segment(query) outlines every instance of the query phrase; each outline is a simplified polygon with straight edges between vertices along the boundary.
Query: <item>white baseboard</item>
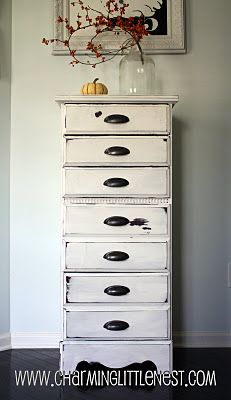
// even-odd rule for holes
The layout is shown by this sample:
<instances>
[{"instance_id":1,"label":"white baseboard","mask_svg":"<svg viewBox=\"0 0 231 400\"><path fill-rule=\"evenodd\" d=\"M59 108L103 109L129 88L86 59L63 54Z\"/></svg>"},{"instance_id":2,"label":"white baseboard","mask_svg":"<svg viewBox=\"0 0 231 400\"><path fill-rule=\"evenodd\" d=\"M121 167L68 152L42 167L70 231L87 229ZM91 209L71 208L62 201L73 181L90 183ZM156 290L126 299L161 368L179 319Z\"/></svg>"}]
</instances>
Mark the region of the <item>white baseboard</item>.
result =
<instances>
[{"instance_id":1,"label":"white baseboard","mask_svg":"<svg viewBox=\"0 0 231 400\"><path fill-rule=\"evenodd\" d=\"M8 333L0 335L0 351L2 351L11 349L11 337L10 333Z\"/></svg>"},{"instance_id":2,"label":"white baseboard","mask_svg":"<svg viewBox=\"0 0 231 400\"><path fill-rule=\"evenodd\" d=\"M29 348L58 348L61 338L60 334L56 333L37 333L20 332L16 333L12 333L11 336L12 349Z\"/></svg>"},{"instance_id":3,"label":"white baseboard","mask_svg":"<svg viewBox=\"0 0 231 400\"><path fill-rule=\"evenodd\" d=\"M58 348L61 339L61 335L56 333L28 333L21 332L19 333L15 333L3 335L0 336L0 350L6 350L10 348L16 349L25 348ZM191 348L214 348L231 347L231 332L174 332L173 337L174 347Z\"/></svg>"},{"instance_id":4,"label":"white baseboard","mask_svg":"<svg viewBox=\"0 0 231 400\"><path fill-rule=\"evenodd\" d=\"M174 332L173 337L174 347L193 348L222 348L231 347L231 332L211 332L205 331L207 332Z\"/></svg>"}]
</instances>

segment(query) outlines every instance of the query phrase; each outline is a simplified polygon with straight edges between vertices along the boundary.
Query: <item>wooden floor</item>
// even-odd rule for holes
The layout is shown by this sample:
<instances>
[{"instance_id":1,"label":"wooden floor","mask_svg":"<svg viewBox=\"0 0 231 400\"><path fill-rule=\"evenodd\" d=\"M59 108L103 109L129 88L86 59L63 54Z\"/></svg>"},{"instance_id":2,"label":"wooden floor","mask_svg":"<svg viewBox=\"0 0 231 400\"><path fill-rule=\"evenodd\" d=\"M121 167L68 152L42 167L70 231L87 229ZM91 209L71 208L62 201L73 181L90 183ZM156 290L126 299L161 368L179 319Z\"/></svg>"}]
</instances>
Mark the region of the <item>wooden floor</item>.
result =
<instances>
[{"instance_id":1,"label":"wooden floor","mask_svg":"<svg viewBox=\"0 0 231 400\"><path fill-rule=\"evenodd\" d=\"M16 387L14 370L50 370L54 372L58 370L59 352L55 349L37 349L35 350L19 350L5 351L0 353L0 400L58 400L56 399L65 400L95 400L99 399L120 400L149 400L153 399L164 400L181 399L188 400L192 399L199 400L222 400L231 398L231 349L176 349L174 352L174 369L179 370L216 370L217 387L201 387L192 388L178 387L173 389L165 388L155 388L151 390L142 388L109 387L90 389L69 388L61 389L57 387L47 387L43 386L29 387L27 385L23 387Z\"/></svg>"}]
</instances>

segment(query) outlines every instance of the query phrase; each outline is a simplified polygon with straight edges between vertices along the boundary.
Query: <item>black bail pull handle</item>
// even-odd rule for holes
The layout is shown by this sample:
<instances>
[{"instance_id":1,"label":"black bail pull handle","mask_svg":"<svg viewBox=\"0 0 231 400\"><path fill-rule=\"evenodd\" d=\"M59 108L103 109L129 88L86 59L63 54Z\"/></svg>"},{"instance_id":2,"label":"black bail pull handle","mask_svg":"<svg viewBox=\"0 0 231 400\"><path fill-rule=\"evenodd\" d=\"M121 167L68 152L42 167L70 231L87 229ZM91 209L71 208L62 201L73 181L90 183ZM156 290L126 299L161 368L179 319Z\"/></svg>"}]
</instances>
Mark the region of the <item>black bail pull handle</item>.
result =
<instances>
[{"instance_id":1,"label":"black bail pull handle","mask_svg":"<svg viewBox=\"0 0 231 400\"><path fill-rule=\"evenodd\" d=\"M120 146L113 146L108 148L103 152L107 155L114 156L124 156L130 154L130 150L128 148Z\"/></svg>"},{"instance_id":2,"label":"black bail pull handle","mask_svg":"<svg viewBox=\"0 0 231 400\"><path fill-rule=\"evenodd\" d=\"M125 330L129 328L129 324L127 322L118 320L112 320L114 321L109 321L105 323L103 327L108 330L111 331L120 331Z\"/></svg>"},{"instance_id":3,"label":"black bail pull handle","mask_svg":"<svg viewBox=\"0 0 231 400\"><path fill-rule=\"evenodd\" d=\"M112 252L108 252L102 257L105 259L109 261L116 261L116 262L120 261L124 261L128 259L129 257L130 256L126 253L121 251L110 251Z\"/></svg>"},{"instance_id":4,"label":"black bail pull handle","mask_svg":"<svg viewBox=\"0 0 231 400\"><path fill-rule=\"evenodd\" d=\"M110 296L122 296L127 295L130 291L130 289L125 286L117 285L113 285L115 286L110 286L105 289L104 292L105 293Z\"/></svg>"},{"instance_id":5,"label":"black bail pull handle","mask_svg":"<svg viewBox=\"0 0 231 400\"><path fill-rule=\"evenodd\" d=\"M108 218L104 220L104 224L108 225L109 226L124 226L128 224L129 224L129 220L127 218L119 216L111 216L113 217L108 217Z\"/></svg>"},{"instance_id":6,"label":"black bail pull handle","mask_svg":"<svg viewBox=\"0 0 231 400\"><path fill-rule=\"evenodd\" d=\"M125 187L129 185L129 181L125 180L127 179L121 178L111 178L107 179L104 183L104 187L105 186L112 188L116 188Z\"/></svg>"},{"instance_id":7,"label":"black bail pull handle","mask_svg":"<svg viewBox=\"0 0 231 400\"><path fill-rule=\"evenodd\" d=\"M123 124L129 122L129 118L127 116L119 114L111 114L113 115L108 115L104 120L105 123L114 124Z\"/></svg>"}]
</instances>

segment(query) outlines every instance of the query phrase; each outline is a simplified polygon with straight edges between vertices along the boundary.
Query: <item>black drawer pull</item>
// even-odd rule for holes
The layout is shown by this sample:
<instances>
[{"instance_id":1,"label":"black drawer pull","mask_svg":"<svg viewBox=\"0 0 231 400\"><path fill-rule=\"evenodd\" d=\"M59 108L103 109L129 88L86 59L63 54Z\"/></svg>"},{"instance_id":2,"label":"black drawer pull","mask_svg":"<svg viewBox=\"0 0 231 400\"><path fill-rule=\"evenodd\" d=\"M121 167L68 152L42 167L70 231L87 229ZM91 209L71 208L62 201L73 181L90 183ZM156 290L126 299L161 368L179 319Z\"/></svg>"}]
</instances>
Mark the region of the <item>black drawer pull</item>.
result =
<instances>
[{"instance_id":1,"label":"black drawer pull","mask_svg":"<svg viewBox=\"0 0 231 400\"><path fill-rule=\"evenodd\" d=\"M103 258L109 261L123 261L128 259L129 257L129 255L127 253L119 251L111 251L113 252L109 252L104 255Z\"/></svg>"},{"instance_id":2,"label":"black drawer pull","mask_svg":"<svg viewBox=\"0 0 231 400\"><path fill-rule=\"evenodd\" d=\"M107 116L104 120L105 123L116 124L123 124L129 122L129 118L127 116L118 114L115 114Z\"/></svg>"},{"instance_id":3,"label":"black drawer pull","mask_svg":"<svg viewBox=\"0 0 231 400\"><path fill-rule=\"evenodd\" d=\"M104 224L111 226L124 226L128 224L129 222L129 220L127 218L119 216L113 216L111 217L110 217L104 220Z\"/></svg>"},{"instance_id":4,"label":"black drawer pull","mask_svg":"<svg viewBox=\"0 0 231 400\"><path fill-rule=\"evenodd\" d=\"M104 182L104 186L111 187L111 188L115 188L124 187L129 185L129 183L126 179L120 178L110 178L108 179Z\"/></svg>"},{"instance_id":5,"label":"black drawer pull","mask_svg":"<svg viewBox=\"0 0 231 400\"><path fill-rule=\"evenodd\" d=\"M123 296L129 293L130 291L130 289L124 286L116 285L112 286L110 286L105 289L104 292L105 293L108 295L113 296Z\"/></svg>"},{"instance_id":6,"label":"black drawer pull","mask_svg":"<svg viewBox=\"0 0 231 400\"><path fill-rule=\"evenodd\" d=\"M124 147L119 146L116 146L108 148L104 151L105 154L113 156L124 156L130 154L130 150Z\"/></svg>"},{"instance_id":7,"label":"black drawer pull","mask_svg":"<svg viewBox=\"0 0 231 400\"><path fill-rule=\"evenodd\" d=\"M117 331L126 330L129 326L130 325L126 322L125 321L113 320L114 321L109 321L105 323L103 327L108 330L113 331Z\"/></svg>"}]
</instances>

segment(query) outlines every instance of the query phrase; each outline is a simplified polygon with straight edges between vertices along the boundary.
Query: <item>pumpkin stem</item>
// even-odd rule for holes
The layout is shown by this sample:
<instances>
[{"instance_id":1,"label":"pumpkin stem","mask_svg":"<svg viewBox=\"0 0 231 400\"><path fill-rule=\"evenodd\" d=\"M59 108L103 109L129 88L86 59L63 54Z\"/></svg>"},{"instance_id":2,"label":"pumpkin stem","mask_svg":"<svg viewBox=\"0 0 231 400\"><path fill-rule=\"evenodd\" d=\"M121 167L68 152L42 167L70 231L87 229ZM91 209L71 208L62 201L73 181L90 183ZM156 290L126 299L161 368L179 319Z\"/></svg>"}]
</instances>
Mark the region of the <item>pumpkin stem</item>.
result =
<instances>
[{"instance_id":1,"label":"pumpkin stem","mask_svg":"<svg viewBox=\"0 0 231 400\"><path fill-rule=\"evenodd\" d=\"M96 78L93 82L95 84L99 79L100 78Z\"/></svg>"}]
</instances>

